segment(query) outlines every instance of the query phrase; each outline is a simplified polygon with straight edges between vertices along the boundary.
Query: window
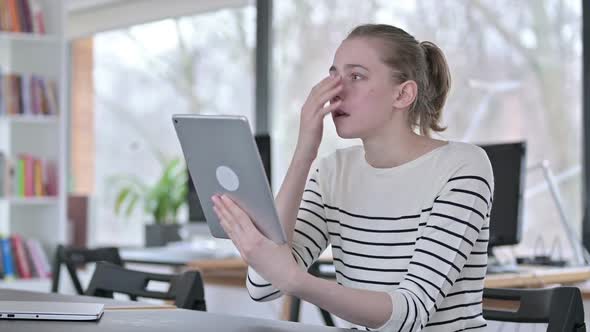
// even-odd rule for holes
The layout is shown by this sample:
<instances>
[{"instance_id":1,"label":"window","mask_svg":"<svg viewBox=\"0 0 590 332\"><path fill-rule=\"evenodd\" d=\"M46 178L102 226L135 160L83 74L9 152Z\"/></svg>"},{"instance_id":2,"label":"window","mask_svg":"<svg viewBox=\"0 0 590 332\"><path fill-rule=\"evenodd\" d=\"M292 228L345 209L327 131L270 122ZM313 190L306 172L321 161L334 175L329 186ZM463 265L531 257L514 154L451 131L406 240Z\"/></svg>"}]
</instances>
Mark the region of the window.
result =
<instances>
[{"instance_id":1,"label":"window","mask_svg":"<svg viewBox=\"0 0 590 332\"><path fill-rule=\"evenodd\" d=\"M275 183L280 183L285 174L296 144L300 108L313 85L326 76L335 51L341 41L354 26L368 22L387 23L401 27L420 40L431 40L443 49L452 71L453 85L444 113L443 123L449 127L441 136L445 139L482 143L526 140L528 144L528 164L533 165L547 159L556 175L568 219L579 229L581 225L581 159L581 2L548 0L520 2L483 0L403 1L369 1L299 0L275 2L274 17L275 77L273 135L275 142ZM542 243L549 249L553 243L560 243L565 256L569 248L558 219L559 215L540 171L528 172L522 242L517 251L529 253ZM327 116L320 157L340 147L361 141L345 141L337 137L331 119Z\"/></svg>"},{"instance_id":2,"label":"window","mask_svg":"<svg viewBox=\"0 0 590 332\"><path fill-rule=\"evenodd\" d=\"M130 217L114 214L114 206L118 188L117 179L132 179L151 185L159 178L167 161L183 157L172 125L171 114L183 113L222 114L238 114L247 116L253 125L255 25L256 10L253 6L234 8L174 19L168 19L97 34L94 38L94 72L96 164L95 182L96 210L94 214L96 227L93 241L99 244L143 244L143 225L152 218L143 211L140 201ZM181 214L181 219L186 219L186 207Z\"/></svg>"}]
</instances>

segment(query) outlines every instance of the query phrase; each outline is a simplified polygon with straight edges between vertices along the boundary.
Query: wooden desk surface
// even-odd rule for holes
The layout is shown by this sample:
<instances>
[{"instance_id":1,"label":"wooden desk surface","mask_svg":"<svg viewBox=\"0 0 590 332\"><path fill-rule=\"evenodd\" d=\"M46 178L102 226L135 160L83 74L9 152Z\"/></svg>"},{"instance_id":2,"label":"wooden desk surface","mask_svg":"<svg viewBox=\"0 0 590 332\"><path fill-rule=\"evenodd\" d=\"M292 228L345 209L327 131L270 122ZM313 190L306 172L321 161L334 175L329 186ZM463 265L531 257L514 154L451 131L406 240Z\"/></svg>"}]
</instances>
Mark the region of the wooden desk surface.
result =
<instances>
[{"instance_id":1,"label":"wooden desk surface","mask_svg":"<svg viewBox=\"0 0 590 332\"><path fill-rule=\"evenodd\" d=\"M198 270L200 271L205 282L218 285L245 287L245 281L248 267L244 261L239 257L235 258L221 259L210 259L194 260L187 263L186 268L190 270ZM332 257L331 250L326 250L319 258L320 262L332 263Z\"/></svg>"},{"instance_id":2,"label":"wooden desk surface","mask_svg":"<svg viewBox=\"0 0 590 332\"><path fill-rule=\"evenodd\" d=\"M230 257L226 255L222 255L214 249L204 250L195 249L191 247L190 243L184 243L184 245L155 247L121 248L119 252L122 259L125 263L133 263L155 265L160 265L176 267L182 267L187 265L191 261L220 259L220 257Z\"/></svg>"},{"instance_id":3,"label":"wooden desk surface","mask_svg":"<svg viewBox=\"0 0 590 332\"><path fill-rule=\"evenodd\" d=\"M543 287L555 284L578 284L590 280L590 266L586 267L555 268L537 267L524 268L518 273L495 274L486 276L484 283L486 288L526 288ZM188 268L200 270L206 283L229 286L240 287L245 287L245 281L247 270L247 266L241 258L221 260L201 260L188 263ZM283 307L279 318L283 320L289 320L292 299L286 295L283 300ZM582 293L584 299L590 299L590 283L588 287L581 287Z\"/></svg>"},{"instance_id":4,"label":"wooden desk surface","mask_svg":"<svg viewBox=\"0 0 590 332\"><path fill-rule=\"evenodd\" d=\"M584 267L553 268L539 267L534 267L524 268L518 273L493 274L486 276L485 283L485 287L492 288L503 288L542 287L553 284L576 284L590 280L590 266ZM247 266L241 258L235 258L224 260L202 260L190 262L187 266L190 269L196 269L201 271L205 280L216 284L238 286L245 286L245 279L247 271Z\"/></svg>"},{"instance_id":5,"label":"wooden desk surface","mask_svg":"<svg viewBox=\"0 0 590 332\"><path fill-rule=\"evenodd\" d=\"M240 258L233 258L231 259L224 259L220 260L216 259L210 260L200 260L189 262L187 265L187 269L192 270L199 270L205 283L228 286L241 287L246 287L245 283L248 265Z\"/></svg>"},{"instance_id":6,"label":"wooden desk surface","mask_svg":"<svg viewBox=\"0 0 590 332\"><path fill-rule=\"evenodd\" d=\"M520 273L511 273L492 275L486 276L485 283L485 287L490 288L534 288L543 287L554 284L559 284L568 285L581 283L590 280L590 266L582 267L553 268L537 267L524 268Z\"/></svg>"},{"instance_id":7,"label":"wooden desk surface","mask_svg":"<svg viewBox=\"0 0 590 332\"><path fill-rule=\"evenodd\" d=\"M245 287L245 280L248 267L240 257L223 259L204 257L202 253L187 251L182 248L169 248L163 247L159 248L127 249L122 251L124 259L129 262L135 262L161 264L182 267L192 270L196 269L201 271L204 281L211 284L240 287ZM575 284L590 280L590 266L586 267L577 267L559 268L537 267L524 268L518 273L494 274L486 276L485 287L494 288L542 287L553 284ZM333 256L329 247L320 257L320 261L331 262Z\"/></svg>"}]
</instances>

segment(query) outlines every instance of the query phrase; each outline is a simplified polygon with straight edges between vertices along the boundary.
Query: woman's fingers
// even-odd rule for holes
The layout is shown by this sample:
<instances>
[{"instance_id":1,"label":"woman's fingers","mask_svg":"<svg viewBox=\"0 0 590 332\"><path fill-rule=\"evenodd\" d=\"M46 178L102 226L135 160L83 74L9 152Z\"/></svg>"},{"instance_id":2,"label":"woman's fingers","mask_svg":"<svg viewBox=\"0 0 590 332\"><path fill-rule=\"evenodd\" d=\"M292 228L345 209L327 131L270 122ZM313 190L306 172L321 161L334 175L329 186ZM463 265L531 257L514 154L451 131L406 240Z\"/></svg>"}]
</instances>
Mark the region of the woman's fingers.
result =
<instances>
[{"instance_id":1,"label":"woman's fingers","mask_svg":"<svg viewBox=\"0 0 590 332\"><path fill-rule=\"evenodd\" d=\"M329 89L335 85L340 79L340 76L332 77L334 76L327 76L321 81L313 87L310 93L310 97L311 96L323 93L325 90Z\"/></svg>"},{"instance_id":2,"label":"woman's fingers","mask_svg":"<svg viewBox=\"0 0 590 332\"><path fill-rule=\"evenodd\" d=\"M250 233L253 232L259 232L254 226L252 221L248 214L232 200L228 197L222 194L221 199L225 206L229 211L235 218L236 223L238 223L242 230Z\"/></svg>"},{"instance_id":3,"label":"woman's fingers","mask_svg":"<svg viewBox=\"0 0 590 332\"><path fill-rule=\"evenodd\" d=\"M214 203L214 209L217 214L219 219L222 224L222 227L229 229L233 234L241 228L238 222L236 222L236 218L227 207L225 202L218 196L214 196L212 199Z\"/></svg>"},{"instance_id":4,"label":"woman's fingers","mask_svg":"<svg viewBox=\"0 0 590 332\"><path fill-rule=\"evenodd\" d=\"M248 262L249 258L248 258L254 248L261 245L264 237L255 227L249 216L234 202L228 197L224 195L218 196L211 197L214 203L213 209L220 221L221 225L228 235L239 251L241 256Z\"/></svg>"},{"instance_id":5,"label":"woman's fingers","mask_svg":"<svg viewBox=\"0 0 590 332\"><path fill-rule=\"evenodd\" d=\"M213 209L219 220L220 224L229 237L233 239L233 233L234 233L230 222L227 220L222 211L223 209L218 207L214 205Z\"/></svg>"},{"instance_id":6,"label":"woman's fingers","mask_svg":"<svg viewBox=\"0 0 590 332\"><path fill-rule=\"evenodd\" d=\"M244 259L246 257L243 249L245 242L243 241L248 241L244 235L243 230L238 221L229 213L228 209L224 206L222 201L218 197L212 199L216 202L213 207L214 211L218 217L220 221L221 226L232 241L240 253L240 254Z\"/></svg>"},{"instance_id":7,"label":"woman's fingers","mask_svg":"<svg viewBox=\"0 0 590 332\"><path fill-rule=\"evenodd\" d=\"M332 78L322 86L315 91L310 97L312 101L320 107L324 105L328 101L342 88L341 75L336 77ZM331 96L326 99L327 94Z\"/></svg>"},{"instance_id":8,"label":"woman's fingers","mask_svg":"<svg viewBox=\"0 0 590 332\"><path fill-rule=\"evenodd\" d=\"M331 76L327 76L315 85L312 88L310 94L314 93L318 90L324 85L328 83L332 77Z\"/></svg>"},{"instance_id":9,"label":"woman's fingers","mask_svg":"<svg viewBox=\"0 0 590 332\"><path fill-rule=\"evenodd\" d=\"M228 197L225 195L221 195L221 201L223 205L234 218L239 219L244 218L242 217L247 216L243 210Z\"/></svg>"},{"instance_id":10,"label":"woman's fingers","mask_svg":"<svg viewBox=\"0 0 590 332\"><path fill-rule=\"evenodd\" d=\"M222 200L222 195L215 195L211 198L214 204L214 207L217 207L218 210L223 217L228 220L232 220L236 218L231 212L229 208L224 200Z\"/></svg>"},{"instance_id":11,"label":"woman's fingers","mask_svg":"<svg viewBox=\"0 0 590 332\"><path fill-rule=\"evenodd\" d=\"M324 107L321 111L322 118L328 114L336 110L340 107L341 103L341 100L337 100L336 102L331 102L329 106Z\"/></svg>"},{"instance_id":12,"label":"woman's fingers","mask_svg":"<svg viewBox=\"0 0 590 332\"><path fill-rule=\"evenodd\" d=\"M320 106L318 110L322 110L324 105L329 101L330 101L335 97L342 91L343 85L339 84L337 85L331 89L325 92L320 96L318 96L318 100L317 100Z\"/></svg>"}]
</instances>

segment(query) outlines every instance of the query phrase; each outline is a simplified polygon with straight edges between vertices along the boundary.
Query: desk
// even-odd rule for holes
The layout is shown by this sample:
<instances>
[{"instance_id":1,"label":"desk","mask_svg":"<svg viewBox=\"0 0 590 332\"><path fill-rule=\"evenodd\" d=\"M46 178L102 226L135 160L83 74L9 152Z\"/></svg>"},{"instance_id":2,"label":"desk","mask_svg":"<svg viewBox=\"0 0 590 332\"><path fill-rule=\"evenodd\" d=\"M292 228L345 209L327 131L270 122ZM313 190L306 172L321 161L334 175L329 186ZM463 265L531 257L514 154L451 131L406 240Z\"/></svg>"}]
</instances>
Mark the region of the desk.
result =
<instances>
[{"instance_id":1,"label":"desk","mask_svg":"<svg viewBox=\"0 0 590 332\"><path fill-rule=\"evenodd\" d=\"M199 270L206 282L219 285L230 286L237 286L246 287L245 283L248 267L244 261L239 256L237 257L222 259L207 259L195 260L187 262L186 267L190 270ZM332 255L331 250L326 250L320 257L318 261L322 264L327 264L332 265Z\"/></svg>"},{"instance_id":2,"label":"desk","mask_svg":"<svg viewBox=\"0 0 590 332\"><path fill-rule=\"evenodd\" d=\"M124 263L128 263L169 266L179 270L186 267L190 270L200 270L204 282L217 285L230 286L245 287L245 281L247 270L247 266L241 258L226 254L224 258L215 257L215 251L192 250L186 247L151 247L149 248L124 248L120 249L120 255Z\"/></svg>"},{"instance_id":3,"label":"desk","mask_svg":"<svg viewBox=\"0 0 590 332\"><path fill-rule=\"evenodd\" d=\"M553 284L561 284L568 285L581 283L590 280L590 267L574 267L558 268L536 267L528 267L517 273L495 274L485 276L485 287L490 288L538 288Z\"/></svg>"},{"instance_id":4,"label":"desk","mask_svg":"<svg viewBox=\"0 0 590 332\"><path fill-rule=\"evenodd\" d=\"M176 267L183 267L200 270L205 279L212 283L222 285L245 286L245 281L247 266L239 256L231 255L231 250L228 250L228 242L215 242L217 247L222 243L226 245L220 247L224 253L220 257L215 248L207 250L202 249L194 250L189 246L141 248L120 248L120 254L124 262L131 263L164 265ZM542 287L549 284L573 284L590 280L590 267L574 267L560 268L540 267L524 267L517 273L511 273L493 274L486 276L485 287L494 288L521 287ZM332 262L331 251L326 250L319 259L322 264L328 264Z\"/></svg>"},{"instance_id":5,"label":"desk","mask_svg":"<svg viewBox=\"0 0 590 332\"><path fill-rule=\"evenodd\" d=\"M248 266L246 264L241 258L231 258L233 259L207 260L198 260L187 263L187 268L190 270L196 270L200 271L203 278L206 283L225 286L246 287L245 281L246 279Z\"/></svg>"},{"instance_id":6,"label":"desk","mask_svg":"<svg viewBox=\"0 0 590 332\"><path fill-rule=\"evenodd\" d=\"M54 293L43 293L31 291L8 289L4 289L0 288L0 300L9 301L45 301L68 302L97 303L105 304L105 310L141 309L176 309L175 305L163 304L153 304L141 302L127 301L117 300L108 298L74 295L69 295ZM4 331L1 328L0 331Z\"/></svg>"},{"instance_id":7,"label":"desk","mask_svg":"<svg viewBox=\"0 0 590 332\"><path fill-rule=\"evenodd\" d=\"M525 288L542 287L554 284L562 284L567 285L578 284L590 280L590 267L549 268L545 267L528 267L517 273L495 274L486 276L484 283L485 287L490 288ZM186 265L190 269L196 269L201 271L206 281L221 285L241 286L245 288L245 278L247 271L247 266L240 258L228 260L200 260L190 262ZM297 311L295 307L298 305L298 300L285 296L283 304L281 319L286 320L296 321ZM590 299L590 287L581 287L582 294L585 299Z\"/></svg>"},{"instance_id":8,"label":"desk","mask_svg":"<svg viewBox=\"0 0 590 332\"><path fill-rule=\"evenodd\" d=\"M143 332L160 331L206 331L267 332L271 331L282 332L343 332L348 330L301 324L297 323L267 320L216 314L181 309L159 310L146 308L142 310L106 310L99 322L9 320L0 320L0 331L44 331L48 332L59 331L104 332L118 332L139 331ZM82 296L70 296L48 293L40 293L0 289L0 298L4 299L5 294L10 299L27 300L87 302L90 297ZM107 302L113 305L116 300L97 298L90 298L90 301ZM128 302L122 302L121 306L128 304Z\"/></svg>"},{"instance_id":9,"label":"desk","mask_svg":"<svg viewBox=\"0 0 590 332\"><path fill-rule=\"evenodd\" d=\"M186 268L200 271L205 282L209 284L237 287L245 287L245 282L247 271L247 264L239 257L221 259L213 258L211 253L183 251L178 248L161 247L162 248L129 249L121 249L121 256L125 262L152 264L160 264ZM494 274L486 276L485 287L490 288L523 288L542 287L553 284L578 284L590 280L590 267L549 268L545 267L525 267L518 273L512 273ZM297 310L298 300L285 296L281 316L283 320L295 320ZM326 251L320 258L320 263L331 263L331 252ZM590 287L581 287L582 293L585 299L590 299Z\"/></svg>"},{"instance_id":10,"label":"desk","mask_svg":"<svg viewBox=\"0 0 590 332\"><path fill-rule=\"evenodd\" d=\"M486 288L506 288L541 287L553 284L575 284L590 280L590 267L548 268L537 267L525 269L521 272L517 273L507 273L487 275L484 283ZM198 260L190 262L186 265L190 269L196 269L209 276L218 284L233 284L236 278L242 278L243 285L247 271L247 265L239 258L235 259L213 260Z\"/></svg>"},{"instance_id":11,"label":"desk","mask_svg":"<svg viewBox=\"0 0 590 332\"><path fill-rule=\"evenodd\" d=\"M151 264L156 265L163 265L175 267L185 267L189 262L203 260L217 260L227 258L234 258L237 256L227 252L220 255L214 248L207 250L191 248L190 243L174 246L152 247L142 248L120 248L119 253L122 260L126 263Z\"/></svg>"}]
</instances>

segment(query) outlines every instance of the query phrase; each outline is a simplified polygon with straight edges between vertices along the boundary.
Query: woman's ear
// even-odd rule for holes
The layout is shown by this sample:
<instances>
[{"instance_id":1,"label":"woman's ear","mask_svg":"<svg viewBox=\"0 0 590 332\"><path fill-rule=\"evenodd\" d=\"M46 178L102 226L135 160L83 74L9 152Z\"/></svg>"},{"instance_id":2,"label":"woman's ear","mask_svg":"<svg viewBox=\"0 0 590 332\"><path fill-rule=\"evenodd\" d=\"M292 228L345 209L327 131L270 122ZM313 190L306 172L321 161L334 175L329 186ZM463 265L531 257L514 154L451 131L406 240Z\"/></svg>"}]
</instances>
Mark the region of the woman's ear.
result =
<instances>
[{"instance_id":1,"label":"woman's ear","mask_svg":"<svg viewBox=\"0 0 590 332\"><path fill-rule=\"evenodd\" d=\"M394 94L394 102L393 107L402 109L406 108L412 105L412 103L416 100L418 91L416 82L412 80L409 80L402 83L395 89Z\"/></svg>"}]
</instances>

